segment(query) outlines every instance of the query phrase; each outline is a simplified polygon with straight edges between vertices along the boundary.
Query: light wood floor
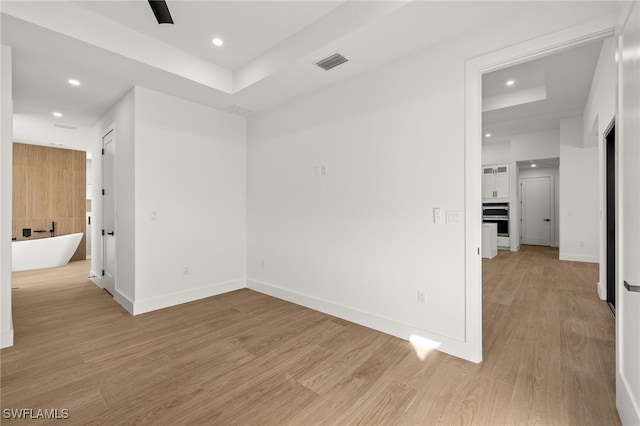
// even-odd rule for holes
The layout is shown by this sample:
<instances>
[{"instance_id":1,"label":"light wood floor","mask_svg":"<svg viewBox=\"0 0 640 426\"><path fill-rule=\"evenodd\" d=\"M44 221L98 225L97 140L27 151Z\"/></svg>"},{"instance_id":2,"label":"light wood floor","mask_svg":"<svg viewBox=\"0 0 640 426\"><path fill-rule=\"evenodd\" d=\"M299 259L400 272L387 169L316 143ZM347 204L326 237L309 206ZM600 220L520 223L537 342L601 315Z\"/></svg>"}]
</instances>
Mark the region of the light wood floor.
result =
<instances>
[{"instance_id":1,"label":"light wood floor","mask_svg":"<svg viewBox=\"0 0 640 426\"><path fill-rule=\"evenodd\" d=\"M517 425L614 425L620 423L615 408L614 318L605 304L596 297L597 265L557 261L557 249L525 247L518 253L500 252L497 258L484 262L484 363L474 364L434 351L422 362L407 342L342 320L248 290L243 290L134 317L117 305L108 294L88 281L88 262L74 262L66 267L46 271L14 273L13 290L15 346L1 351L1 408L69 408L70 418L57 424L134 424L157 425L196 424L244 425L385 424L423 425L438 424ZM3 420L3 424L29 424L25 421Z\"/></svg>"}]
</instances>

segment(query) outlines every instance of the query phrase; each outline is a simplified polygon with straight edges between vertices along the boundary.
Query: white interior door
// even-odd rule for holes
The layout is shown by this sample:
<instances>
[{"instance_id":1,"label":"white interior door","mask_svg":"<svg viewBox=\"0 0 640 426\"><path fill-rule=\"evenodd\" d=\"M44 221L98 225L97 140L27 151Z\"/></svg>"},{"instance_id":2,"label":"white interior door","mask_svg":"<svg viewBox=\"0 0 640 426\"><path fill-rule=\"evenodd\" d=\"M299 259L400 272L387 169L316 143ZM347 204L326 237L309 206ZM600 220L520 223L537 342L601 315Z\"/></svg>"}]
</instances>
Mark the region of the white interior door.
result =
<instances>
[{"instance_id":1,"label":"white interior door","mask_svg":"<svg viewBox=\"0 0 640 426\"><path fill-rule=\"evenodd\" d=\"M616 400L619 413L623 424L634 425L640 424L640 291L640 248L640 161L640 5L636 0L632 7L631 14L624 27L619 40L618 123L615 128L620 141L622 166L620 188L622 205L618 237L621 245L620 268L621 272L617 287L616 320L616 357Z\"/></svg>"},{"instance_id":2,"label":"white interior door","mask_svg":"<svg viewBox=\"0 0 640 426\"><path fill-rule=\"evenodd\" d=\"M522 220L521 239L522 244L550 246L551 242L551 225L552 221L551 210L551 179L548 177L521 178L521 216Z\"/></svg>"},{"instance_id":3,"label":"white interior door","mask_svg":"<svg viewBox=\"0 0 640 426\"><path fill-rule=\"evenodd\" d=\"M107 291L113 295L115 291L115 267L116 251L115 220L115 145L114 131L112 130L103 137L103 160L102 164L103 176L103 182L102 197L103 205L102 244L103 248L102 253L103 276L102 279L103 286Z\"/></svg>"}]
</instances>

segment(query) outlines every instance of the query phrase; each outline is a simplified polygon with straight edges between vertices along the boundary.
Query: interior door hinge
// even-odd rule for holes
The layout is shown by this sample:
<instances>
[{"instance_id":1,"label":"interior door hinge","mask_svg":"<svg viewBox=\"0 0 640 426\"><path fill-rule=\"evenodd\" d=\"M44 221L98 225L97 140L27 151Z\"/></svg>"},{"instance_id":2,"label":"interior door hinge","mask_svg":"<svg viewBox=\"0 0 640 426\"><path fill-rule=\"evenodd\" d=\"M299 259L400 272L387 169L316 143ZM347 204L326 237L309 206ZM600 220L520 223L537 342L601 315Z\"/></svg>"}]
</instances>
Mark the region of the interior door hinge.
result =
<instances>
[{"instance_id":1,"label":"interior door hinge","mask_svg":"<svg viewBox=\"0 0 640 426\"><path fill-rule=\"evenodd\" d=\"M102 194L104 197L105 193L105 189L102 189Z\"/></svg>"},{"instance_id":2,"label":"interior door hinge","mask_svg":"<svg viewBox=\"0 0 640 426\"><path fill-rule=\"evenodd\" d=\"M105 150L106 149L102 148L101 153L103 155L105 155Z\"/></svg>"},{"instance_id":3,"label":"interior door hinge","mask_svg":"<svg viewBox=\"0 0 640 426\"><path fill-rule=\"evenodd\" d=\"M101 272L101 275L104 276L105 276L105 272L104 268Z\"/></svg>"},{"instance_id":4,"label":"interior door hinge","mask_svg":"<svg viewBox=\"0 0 640 426\"><path fill-rule=\"evenodd\" d=\"M101 235L104 236L105 235L105 231L103 228L101 231Z\"/></svg>"}]
</instances>

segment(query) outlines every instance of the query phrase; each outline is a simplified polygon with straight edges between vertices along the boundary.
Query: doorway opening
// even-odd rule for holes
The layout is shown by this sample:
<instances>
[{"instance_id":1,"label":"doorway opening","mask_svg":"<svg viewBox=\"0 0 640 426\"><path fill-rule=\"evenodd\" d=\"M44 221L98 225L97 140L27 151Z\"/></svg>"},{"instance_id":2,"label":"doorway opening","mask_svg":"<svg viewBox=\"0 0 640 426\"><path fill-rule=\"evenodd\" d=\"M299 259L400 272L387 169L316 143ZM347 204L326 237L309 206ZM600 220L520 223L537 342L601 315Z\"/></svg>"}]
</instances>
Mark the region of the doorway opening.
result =
<instances>
[{"instance_id":1,"label":"doorway opening","mask_svg":"<svg viewBox=\"0 0 640 426\"><path fill-rule=\"evenodd\" d=\"M614 315L615 315L616 299L616 201L616 159L615 124L612 124L609 129L605 134L605 205L606 203L605 212L606 220L605 224L606 232L606 266L606 300Z\"/></svg>"},{"instance_id":2,"label":"doorway opening","mask_svg":"<svg viewBox=\"0 0 640 426\"><path fill-rule=\"evenodd\" d=\"M515 223L519 225L520 245L535 245L551 247L559 247L559 176L560 158L551 158L549 159L537 159L517 162L517 194L520 210L514 213L521 219Z\"/></svg>"},{"instance_id":3,"label":"doorway opening","mask_svg":"<svg viewBox=\"0 0 640 426\"><path fill-rule=\"evenodd\" d=\"M532 245L520 254L541 260L560 259L560 233L561 219L566 225L583 226L576 218L586 212L578 207L593 206L592 210L584 222L591 220L599 209L597 199L598 159L581 148L587 148L582 132L582 119L589 94L592 89L593 76L608 36L586 38L558 49L553 48L542 54L530 54L529 61L519 60L512 62L508 59L478 68L482 87L478 115L481 119L481 127L477 128L480 141L480 171L488 164L508 164L511 170L509 195L511 251L520 251L520 244ZM495 277L483 276L483 340L487 346L492 343L491 309L497 304L503 307L507 293L500 290L509 288L506 267L515 261L508 256L501 268L487 268L489 275L493 270ZM580 228L590 235L596 233L592 240L584 238L581 233L573 229L571 235L578 250L567 252L576 258L566 260L598 263L599 254L583 260L579 247L589 246L601 238L596 221L594 226ZM560 88L565 89L576 81L580 72L585 72L582 86L575 85L575 93L582 93L581 103L576 102L573 110L545 108L561 99ZM545 297L526 284L528 277L516 271L521 289L532 297ZM576 203L560 211L560 183L565 194L574 195L567 201ZM541 175L540 159L555 160L546 177ZM544 222L533 228L542 228L544 239L534 233L529 222L531 218ZM597 281L597 265L587 263L584 270ZM589 173L595 185L579 183L582 173ZM554 286L559 279L544 276L546 290ZM568 159L561 183L560 176L560 156ZM557 263L550 263L548 269L562 271L564 267ZM553 81L549 68L558 70L559 80ZM485 287L487 278L493 280L494 290ZM590 197L585 203L575 199L585 194ZM500 255L485 262L500 263ZM536 200L535 195L542 192L544 201ZM583 165L587 160L595 164L589 168ZM518 94L514 89L522 82L522 89ZM589 65L579 65L579 58L584 59ZM523 297L515 295L510 303ZM517 260L528 265L536 262ZM536 169L537 175L531 175L530 169ZM587 187L592 188L589 193L583 190ZM535 248L540 245L554 248ZM570 77L575 81L566 83ZM520 79L516 72L522 72ZM481 187L480 194L486 193Z\"/></svg>"}]
</instances>

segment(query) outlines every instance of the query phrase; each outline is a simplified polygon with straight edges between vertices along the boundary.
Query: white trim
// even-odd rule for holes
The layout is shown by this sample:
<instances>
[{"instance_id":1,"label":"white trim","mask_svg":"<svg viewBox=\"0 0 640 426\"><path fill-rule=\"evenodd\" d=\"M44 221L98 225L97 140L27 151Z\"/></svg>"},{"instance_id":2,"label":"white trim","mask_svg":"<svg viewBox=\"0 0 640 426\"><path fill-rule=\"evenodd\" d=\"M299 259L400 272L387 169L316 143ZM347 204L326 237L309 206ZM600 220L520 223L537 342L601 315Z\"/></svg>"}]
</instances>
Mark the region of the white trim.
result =
<instances>
[{"instance_id":1,"label":"white trim","mask_svg":"<svg viewBox=\"0 0 640 426\"><path fill-rule=\"evenodd\" d=\"M114 298L133 315L137 315L193 301L210 297L229 292L241 289L246 288L246 281L243 279L238 279L209 285L204 287L196 288L139 301L132 302L125 296L117 297L114 294ZM117 290L115 294L120 294ZM130 310L128 309L130 303Z\"/></svg>"},{"instance_id":2,"label":"white trim","mask_svg":"<svg viewBox=\"0 0 640 426\"><path fill-rule=\"evenodd\" d=\"M601 300L606 300L607 296L607 294L606 285L601 281L600 280L597 284L597 289L596 287L597 293L598 295Z\"/></svg>"},{"instance_id":3,"label":"white trim","mask_svg":"<svg viewBox=\"0 0 640 426\"><path fill-rule=\"evenodd\" d=\"M412 335L428 339L437 344L437 350L457 357L468 359L470 358L468 343L463 341L431 332L382 316L324 299L293 291L268 283L247 279L247 287L251 290L331 315L409 341Z\"/></svg>"},{"instance_id":4,"label":"white trim","mask_svg":"<svg viewBox=\"0 0 640 426\"><path fill-rule=\"evenodd\" d=\"M14 332L13 325L12 323L9 329L9 330L2 331L0 334L0 348L5 348L13 346L14 342Z\"/></svg>"},{"instance_id":5,"label":"white trim","mask_svg":"<svg viewBox=\"0 0 640 426\"><path fill-rule=\"evenodd\" d=\"M119 304L128 312L133 315L134 315L135 305L128 297L120 292L116 289L113 295L113 299Z\"/></svg>"},{"instance_id":6,"label":"white trim","mask_svg":"<svg viewBox=\"0 0 640 426\"><path fill-rule=\"evenodd\" d=\"M120 292L116 289L112 297L119 304L128 312L133 315L134 309L134 303L125 295ZM102 282L101 276L91 271L90 273L89 280L97 286L102 289L104 289L104 286Z\"/></svg>"},{"instance_id":7,"label":"white trim","mask_svg":"<svg viewBox=\"0 0 640 426\"><path fill-rule=\"evenodd\" d=\"M601 39L615 35L617 16L610 15L560 31L540 37L471 59L466 61L465 140L465 263L466 330L467 352L474 355L470 359L479 362L482 358L482 268L480 256L476 255L476 250L480 247L481 235L481 218L479 206L481 202L480 174L481 160L481 135L482 117L481 80L483 74L515 65L558 52L592 41Z\"/></svg>"},{"instance_id":8,"label":"white trim","mask_svg":"<svg viewBox=\"0 0 640 426\"><path fill-rule=\"evenodd\" d=\"M101 288L104 288L100 275L92 271L90 271L89 278L89 280Z\"/></svg>"},{"instance_id":9,"label":"white trim","mask_svg":"<svg viewBox=\"0 0 640 426\"><path fill-rule=\"evenodd\" d=\"M616 407L622 423L624 425L640 425L640 408L635 404L637 403L630 398L633 393L624 376L622 376L618 370L616 373Z\"/></svg>"},{"instance_id":10,"label":"white trim","mask_svg":"<svg viewBox=\"0 0 640 426\"><path fill-rule=\"evenodd\" d=\"M480 253L482 216L480 207L482 199L481 180L482 155L481 150L481 131L482 123L481 112L482 108L481 99L481 71L476 61L466 61L465 116L465 251L465 337L470 355L469 359L475 362L482 362L482 261Z\"/></svg>"},{"instance_id":11,"label":"white trim","mask_svg":"<svg viewBox=\"0 0 640 426\"><path fill-rule=\"evenodd\" d=\"M104 208L105 210L104 196L100 195L100 225L94 233L97 233L100 239L100 267L104 272L105 268L105 246L106 242L105 237L102 233L104 229ZM100 148L103 153L105 148L104 140L107 135L113 133L113 143L117 150L117 131L116 122L114 121L101 132L100 143ZM117 175L117 158L114 158L113 170L114 180L113 195L114 227L117 225L117 188L115 184L115 178ZM117 266L117 242L115 248L115 257L113 261L114 268L113 275L113 291L117 293L117 279L118 275ZM104 155L100 154L100 176L101 180L100 185L104 191L104 175L105 171L104 162ZM104 289L104 283L101 278L101 285Z\"/></svg>"},{"instance_id":12,"label":"white trim","mask_svg":"<svg viewBox=\"0 0 640 426\"><path fill-rule=\"evenodd\" d=\"M616 405L622 424L627 425L640 425L640 396L635 393L634 386L638 385L636 375L630 378L636 383L629 384L625 364L638 362L637 358L628 359L623 349L628 345L632 345L638 341L638 325L632 326L623 321L628 307L627 303L629 295L623 285L627 262L636 262L638 259L630 259L626 252L625 239L630 238L625 227L625 207L623 200L625 195L635 189L637 182L625 180L625 167L635 166L626 161L622 161L625 157L625 151L629 145L634 145L639 142L626 140L626 122L635 112L624 109L626 93L623 86L625 73L623 60L618 62L616 90L616 142L618 142L616 154L617 163L616 174L616 234L617 238L616 247L617 262L616 267ZM623 40L631 19L639 19L633 14L640 14L640 1L636 0L628 4L628 11L621 7L622 13L620 19L620 31L616 51L621 58L625 47ZM632 93L629 97L636 98L633 106L637 106L637 93ZM633 27L631 31L637 30L638 22L632 22ZM624 341L630 339L631 343Z\"/></svg>"},{"instance_id":13,"label":"white trim","mask_svg":"<svg viewBox=\"0 0 640 426\"><path fill-rule=\"evenodd\" d=\"M564 261L573 261L580 262L595 263L599 263L600 259L599 260L599 255L586 255L578 254L564 253L560 253L559 260Z\"/></svg>"},{"instance_id":14,"label":"white trim","mask_svg":"<svg viewBox=\"0 0 640 426\"><path fill-rule=\"evenodd\" d=\"M12 216L13 212L12 199L13 175L13 132L12 121L13 113L12 84L14 80L11 70L13 52L11 47L0 44L0 64L3 68L0 78L0 183L0 250L2 254L0 261L0 319L1 341L2 347L11 346L13 341L12 280L12 243L10 238L12 230Z\"/></svg>"}]
</instances>

